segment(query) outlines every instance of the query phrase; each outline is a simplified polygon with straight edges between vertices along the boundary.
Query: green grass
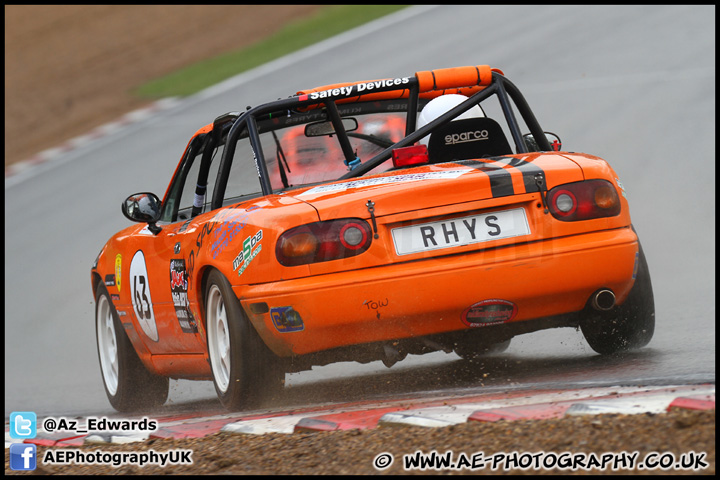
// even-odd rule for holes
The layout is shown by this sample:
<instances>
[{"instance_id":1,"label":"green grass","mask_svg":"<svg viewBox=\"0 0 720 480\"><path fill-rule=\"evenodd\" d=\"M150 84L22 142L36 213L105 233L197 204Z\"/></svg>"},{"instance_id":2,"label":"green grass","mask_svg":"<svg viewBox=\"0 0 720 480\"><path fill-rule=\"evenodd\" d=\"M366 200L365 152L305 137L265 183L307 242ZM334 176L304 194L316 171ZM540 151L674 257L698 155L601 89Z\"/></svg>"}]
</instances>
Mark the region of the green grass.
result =
<instances>
[{"instance_id":1,"label":"green grass","mask_svg":"<svg viewBox=\"0 0 720 480\"><path fill-rule=\"evenodd\" d=\"M406 7L408 5L330 5L322 8L313 16L290 24L272 36L241 50L221 55L198 63L138 87L133 93L142 97L158 98L190 95L238 74L348 30Z\"/></svg>"}]
</instances>

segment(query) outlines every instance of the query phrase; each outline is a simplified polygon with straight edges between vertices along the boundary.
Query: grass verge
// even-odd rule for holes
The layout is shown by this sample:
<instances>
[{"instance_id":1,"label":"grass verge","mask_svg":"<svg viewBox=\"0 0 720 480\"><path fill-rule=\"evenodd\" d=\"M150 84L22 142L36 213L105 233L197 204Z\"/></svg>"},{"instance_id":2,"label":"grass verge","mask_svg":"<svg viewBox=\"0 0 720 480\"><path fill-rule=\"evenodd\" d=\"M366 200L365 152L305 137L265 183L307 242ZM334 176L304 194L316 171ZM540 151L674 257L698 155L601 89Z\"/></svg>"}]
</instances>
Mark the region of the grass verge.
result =
<instances>
[{"instance_id":1,"label":"grass verge","mask_svg":"<svg viewBox=\"0 0 720 480\"><path fill-rule=\"evenodd\" d=\"M373 20L407 7L407 5L330 5L321 9L315 15L288 25L274 35L241 50L221 55L198 63L142 85L132 92L140 97L158 98L191 95L217 83L263 64L311 45Z\"/></svg>"}]
</instances>

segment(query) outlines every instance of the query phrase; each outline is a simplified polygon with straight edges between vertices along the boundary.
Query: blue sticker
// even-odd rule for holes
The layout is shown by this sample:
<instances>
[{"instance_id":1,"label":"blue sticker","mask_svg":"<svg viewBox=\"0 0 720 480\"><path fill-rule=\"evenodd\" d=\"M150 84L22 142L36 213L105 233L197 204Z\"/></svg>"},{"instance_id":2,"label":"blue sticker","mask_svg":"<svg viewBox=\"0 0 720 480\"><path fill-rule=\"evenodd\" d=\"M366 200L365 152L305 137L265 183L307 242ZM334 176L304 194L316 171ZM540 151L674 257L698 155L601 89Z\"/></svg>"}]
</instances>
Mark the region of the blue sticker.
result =
<instances>
[{"instance_id":1,"label":"blue sticker","mask_svg":"<svg viewBox=\"0 0 720 480\"><path fill-rule=\"evenodd\" d=\"M274 325L278 331L283 333L301 331L304 329L304 324L299 314L290 306L272 308L270 312Z\"/></svg>"},{"instance_id":2,"label":"blue sticker","mask_svg":"<svg viewBox=\"0 0 720 480\"><path fill-rule=\"evenodd\" d=\"M638 270L639 262L639 250L636 254L634 266L632 276L633 279L636 279L637 274Z\"/></svg>"}]
</instances>

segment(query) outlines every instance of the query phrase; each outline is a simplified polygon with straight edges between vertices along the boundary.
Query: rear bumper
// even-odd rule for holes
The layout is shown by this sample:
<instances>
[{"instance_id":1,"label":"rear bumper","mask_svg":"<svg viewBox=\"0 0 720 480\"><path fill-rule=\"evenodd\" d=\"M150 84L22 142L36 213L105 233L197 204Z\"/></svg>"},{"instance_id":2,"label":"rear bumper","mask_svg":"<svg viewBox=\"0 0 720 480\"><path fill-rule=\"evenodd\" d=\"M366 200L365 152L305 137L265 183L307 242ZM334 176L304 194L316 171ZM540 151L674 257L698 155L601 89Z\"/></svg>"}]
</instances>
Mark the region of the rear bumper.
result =
<instances>
[{"instance_id":1,"label":"rear bumper","mask_svg":"<svg viewBox=\"0 0 720 480\"><path fill-rule=\"evenodd\" d=\"M267 345L279 356L298 355L357 344L425 336L483 326L471 326L463 320L463 314L472 306L485 300L501 300L517 307L514 315L504 323L519 322L580 311L585 307L591 294L601 288L609 288L615 293L618 305L623 303L632 286L638 243L635 234L630 227L517 245L468 254L449 256L355 271L330 274L259 285L234 287L248 316Z\"/></svg>"}]
</instances>

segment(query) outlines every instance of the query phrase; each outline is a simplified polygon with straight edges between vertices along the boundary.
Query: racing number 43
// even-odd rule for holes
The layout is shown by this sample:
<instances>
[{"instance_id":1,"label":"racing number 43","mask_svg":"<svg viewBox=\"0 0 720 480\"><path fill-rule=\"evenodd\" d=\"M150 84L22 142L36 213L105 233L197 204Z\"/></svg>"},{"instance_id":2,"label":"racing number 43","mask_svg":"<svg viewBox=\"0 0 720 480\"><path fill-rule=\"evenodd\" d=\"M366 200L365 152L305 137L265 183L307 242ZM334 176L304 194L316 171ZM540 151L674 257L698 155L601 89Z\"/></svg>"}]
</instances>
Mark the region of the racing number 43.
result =
<instances>
[{"instance_id":1,"label":"racing number 43","mask_svg":"<svg viewBox=\"0 0 720 480\"><path fill-rule=\"evenodd\" d=\"M147 285L147 280L145 276L137 275L133 279L133 285L134 297L138 310L138 316L142 319L150 319L151 317L150 303L146 293ZM138 288L138 283L141 285L142 291Z\"/></svg>"},{"instance_id":2,"label":"racing number 43","mask_svg":"<svg viewBox=\"0 0 720 480\"><path fill-rule=\"evenodd\" d=\"M143 252L139 249L135 254L131 263L130 270L131 290L133 307L139 324L143 331L152 341L159 341L158 333L153 313L152 296L147 268Z\"/></svg>"}]
</instances>

